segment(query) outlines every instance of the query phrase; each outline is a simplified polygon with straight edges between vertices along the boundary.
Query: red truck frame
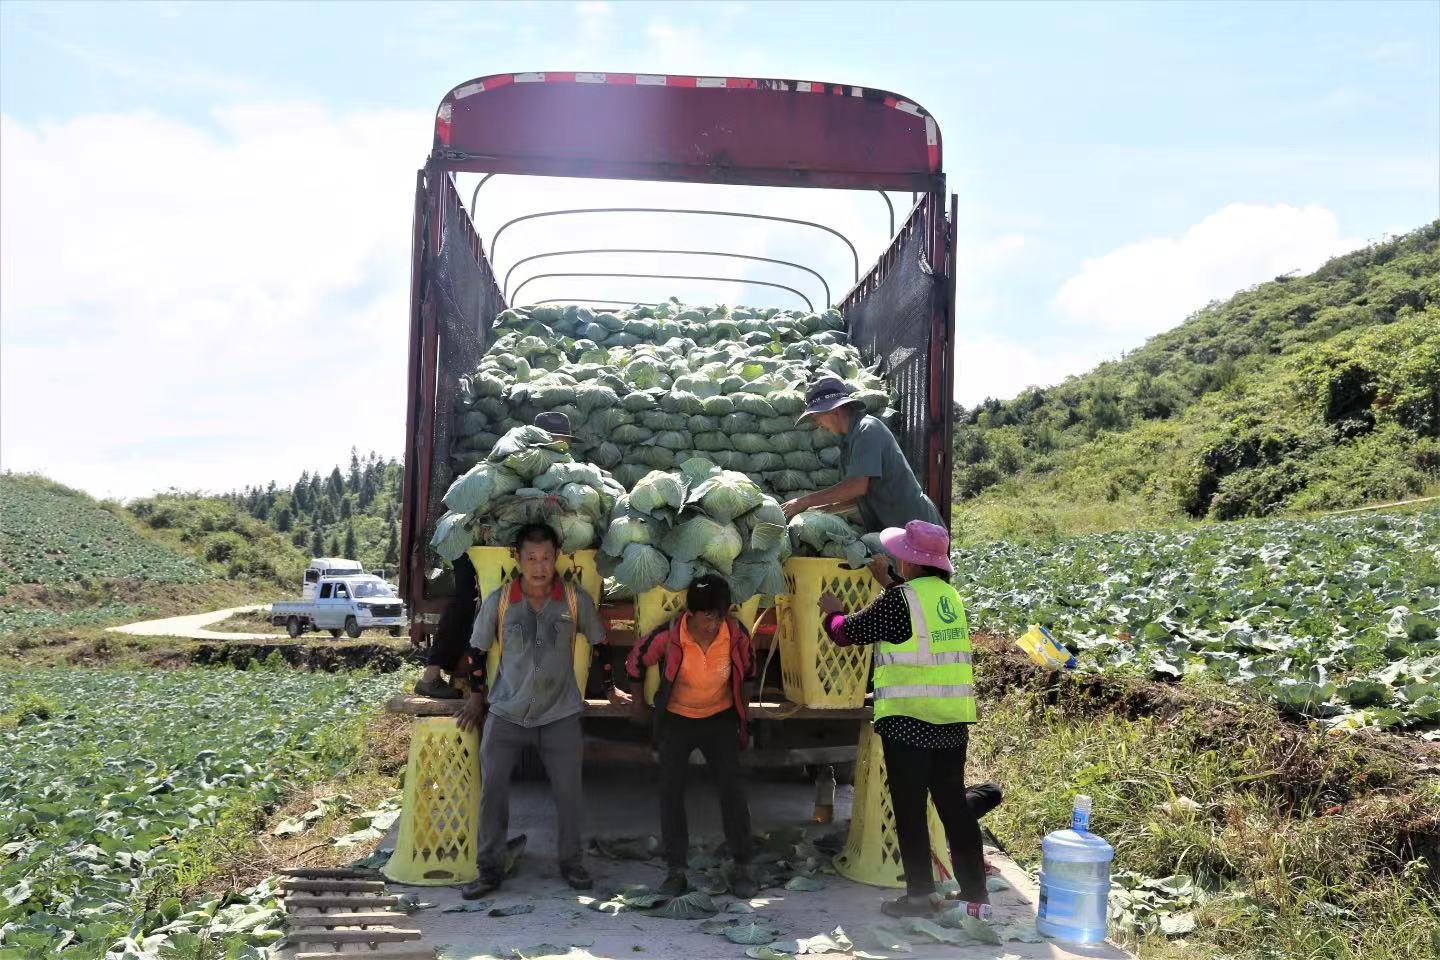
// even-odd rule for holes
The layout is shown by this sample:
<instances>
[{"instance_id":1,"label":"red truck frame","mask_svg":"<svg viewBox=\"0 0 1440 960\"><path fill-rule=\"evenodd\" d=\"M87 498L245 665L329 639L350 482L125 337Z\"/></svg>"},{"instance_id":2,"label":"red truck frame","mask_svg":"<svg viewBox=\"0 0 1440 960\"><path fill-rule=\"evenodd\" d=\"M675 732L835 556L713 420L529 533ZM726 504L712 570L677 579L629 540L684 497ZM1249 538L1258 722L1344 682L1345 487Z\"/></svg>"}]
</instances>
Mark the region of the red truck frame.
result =
<instances>
[{"instance_id":1,"label":"red truck frame","mask_svg":"<svg viewBox=\"0 0 1440 960\"><path fill-rule=\"evenodd\" d=\"M916 102L881 90L809 81L662 75L550 72L492 75L465 82L448 92L438 107L432 151L417 180L414 220L400 584L412 615L412 638L419 644L432 629L445 598L431 595L426 573L437 565L427 546L452 474L449 457L450 417L458 376L475 368L494 316L508 304L454 180L459 172L877 191L910 191L916 203L896 232L887 250L838 302L853 341L896 389L900 404L894 427L907 456L944 515L949 517L953 416L955 199L947 196L938 125Z\"/></svg>"}]
</instances>

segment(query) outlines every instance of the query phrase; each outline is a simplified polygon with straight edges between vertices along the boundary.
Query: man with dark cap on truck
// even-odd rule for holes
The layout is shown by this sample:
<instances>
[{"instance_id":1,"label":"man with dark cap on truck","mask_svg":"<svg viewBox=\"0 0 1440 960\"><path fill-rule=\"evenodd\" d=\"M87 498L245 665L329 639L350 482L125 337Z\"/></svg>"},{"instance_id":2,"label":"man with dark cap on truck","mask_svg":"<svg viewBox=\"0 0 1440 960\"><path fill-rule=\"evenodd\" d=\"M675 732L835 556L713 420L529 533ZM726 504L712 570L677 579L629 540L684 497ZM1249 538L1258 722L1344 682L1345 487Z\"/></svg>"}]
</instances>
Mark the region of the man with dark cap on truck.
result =
<instances>
[{"instance_id":1,"label":"man with dark cap on truck","mask_svg":"<svg viewBox=\"0 0 1440 960\"><path fill-rule=\"evenodd\" d=\"M782 507L787 518L813 508L839 510L854 505L865 532L876 532L918 520L943 526L938 509L925 493L889 428L880 419L866 414L862 403L854 398L852 388L836 377L825 377L812 384L806 392L806 407L799 418L801 422L811 418L820 429L842 436L841 481L831 487L787 501Z\"/></svg>"}]
</instances>

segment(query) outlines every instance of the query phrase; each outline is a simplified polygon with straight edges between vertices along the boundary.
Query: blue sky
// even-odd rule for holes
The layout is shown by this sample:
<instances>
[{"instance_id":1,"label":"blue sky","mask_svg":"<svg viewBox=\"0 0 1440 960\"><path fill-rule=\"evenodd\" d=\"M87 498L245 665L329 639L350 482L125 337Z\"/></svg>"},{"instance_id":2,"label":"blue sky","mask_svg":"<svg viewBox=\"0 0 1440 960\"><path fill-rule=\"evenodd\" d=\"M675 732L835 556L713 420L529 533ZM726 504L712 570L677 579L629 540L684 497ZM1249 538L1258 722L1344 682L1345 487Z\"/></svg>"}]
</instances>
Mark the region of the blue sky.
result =
<instances>
[{"instance_id":1,"label":"blue sky","mask_svg":"<svg viewBox=\"0 0 1440 960\"><path fill-rule=\"evenodd\" d=\"M1440 3L1088 4L294 4L8 4L0 5L0 110L5 118L3 172L0 359L5 365L0 458L9 469L40 469L98 492L131 495L170 485L220 488L287 477L347 454L351 442L398 455L404 438L400 404L409 192L428 146L428 119L443 92L471 75L516 70L569 69L795 77L882 87L914 98L937 116L961 213L960 398L968 402L1073 374L1178 322L1209 299L1440 216ZM320 437L294 437L305 407L338 390L363 394L365 415ZM113 433L99 441L70 414L78 379L112 398ZM42 418L23 408L46 394L58 398ZM788 250L792 239L750 236L769 250ZM518 186L494 202L524 208ZM338 241L316 227L316 217L345 232ZM121 374L138 364L148 371L141 385Z\"/></svg>"}]
</instances>

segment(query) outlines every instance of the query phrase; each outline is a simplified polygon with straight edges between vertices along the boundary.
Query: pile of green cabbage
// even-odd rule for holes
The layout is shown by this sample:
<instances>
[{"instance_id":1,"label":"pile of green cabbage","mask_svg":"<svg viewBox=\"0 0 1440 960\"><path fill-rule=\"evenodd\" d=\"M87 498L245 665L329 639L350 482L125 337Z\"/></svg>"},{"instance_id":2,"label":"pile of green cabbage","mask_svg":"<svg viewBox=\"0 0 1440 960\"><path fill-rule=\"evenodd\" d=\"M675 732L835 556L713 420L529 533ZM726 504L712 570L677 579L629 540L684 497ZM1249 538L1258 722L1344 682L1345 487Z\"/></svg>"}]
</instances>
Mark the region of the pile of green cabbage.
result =
<instances>
[{"instance_id":1,"label":"pile of green cabbage","mask_svg":"<svg viewBox=\"0 0 1440 960\"><path fill-rule=\"evenodd\" d=\"M856 397L872 414L885 415L890 398L883 382L845 338L843 317L834 309L821 314L727 307L687 308L673 301L653 307L636 307L622 313L596 312L576 305L509 309L497 317L494 340L475 372L460 381L454 412L452 465L461 473L483 459L506 430L531 422L538 412L554 411L569 415L576 438L571 450L577 458L610 470L627 490L653 470L670 470L696 457L749 476L767 492L785 499L839 482L840 437L797 423L806 384L823 375L839 376L857 390Z\"/></svg>"},{"instance_id":2,"label":"pile of green cabbage","mask_svg":"<svg viewBox=\"0 0 1440 960\"><path fill-rule=\"evenodd\" d=\"M877 533L863 534L842 516L817 510L808 510L797 515L789 521L787 531L792 556L838 559L855 568L865 565L873 555L882 551Z\"/></svg>"},{"instance_id":3,"label":"pile of green cabbage","mask_svg":"<svg viewBox=\"0 0 1440 960\"><path fill-rule=\"evenodd\" d=\"M744 474L726 470L703 458L692 458L673 471L654 470L639 480L628 494L619 498L601 545L598 564L602 573L613 580L617 591L635 596L658 586L679 592L700 576L716 572L728 580L737 604L756 596L786 592L781 563L791 553L781 505Z\"/></svg>"},{"instance_id":4,"label":"pile of green cabbage","mask_svg":"<svg viewBox=\"0 0 1440 960\"><path fill-rule=\"evenodd\" d=\"M607 529L617 501L626 492L610 474L594 465L575 461L568 444L533 426L518 426L496 440L486 459L455 479L443 499L449 511L441 517L431 544L441 558L451 563L473 545L510 546L522 524L545 521L560 534L563 552L594 548Z\"/></svg>"}]
</instances>

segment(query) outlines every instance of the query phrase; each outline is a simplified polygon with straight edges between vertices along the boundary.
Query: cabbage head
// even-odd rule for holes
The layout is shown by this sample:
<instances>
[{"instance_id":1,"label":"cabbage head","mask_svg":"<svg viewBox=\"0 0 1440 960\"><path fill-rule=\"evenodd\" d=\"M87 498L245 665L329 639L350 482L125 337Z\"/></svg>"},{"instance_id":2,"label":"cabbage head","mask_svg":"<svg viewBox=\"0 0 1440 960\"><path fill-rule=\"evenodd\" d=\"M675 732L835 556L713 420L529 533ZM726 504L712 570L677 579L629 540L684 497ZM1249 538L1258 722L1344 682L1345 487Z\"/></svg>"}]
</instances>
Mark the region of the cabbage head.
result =
<instances>
[{"instance_id":1,"label":"cabbage head","mask_svg":"<svg viewBox=\"0 0 1440 960\"><path fill-rule=\"evenodd\" d=\"M487 508L495 495L495 464L484 463L477 466L453 482L442 499L451 511L467 516Z\"/></svg>"},{"instance_id":2,"label":"cabbage head","mask_svg":"<svg viewBox=\"0 0 1440 960\"><path fill-rule=\"evenodd\" d=\"M473 535L466 525L466 514L451 512L440 517L431 545L442 559L453 563L470 547L474 545Z\"/></svg>"},{"instance_id":3,"label":"cabbage head","mask_svg":"<svg viewBox=\"0 0 1440 960\"><path fill-rule=\"evenodd\" d=\"M548 523L559 533L561 540L561 552L567 554L592 548L595 544L596 530L590 519L580 514L560 513L549 518Z\"/></svg>"},{"instance_id":4,"label":"cabbage head","mask_svg":"<svg viewBox=\"0 0 1440 960\"><path fill-rule=\"evenodd\" d=\"M633 485L630 495L630 507L643 514L654 516L657 510L667 509L678 511L685 505L685 487L681 479L672 474L659 470L655 470Z\"/></svg>"},{"instance_id":5,"label":"cabbage head","mask_svg":"<svg viewBox=\"0 0 1440 960\"><path fill-rule=\"evenodd\" d=\"M631 542L654 546L658 539L656 522L646 517L630 514L617 516L610 524L601 543L601 551L615 557L622 557L624 550Z\"/></svg>"},{"instance_id":6,"label":"cabbage head","mask_svg":"<svg viewBox=\"0 0 1440 960\"><path fill-rule=\"evenodd\" d=\"M670 563L664 554L650 545L630 542L624 549L619 564L615 567L614 576L618 584L638 595L663 584L669 575Z\"/></svg>"},{"instance_id":7,"label":"cabbage head","mask_svg":"<svg viewBox=\"0 0 1440 960\"><path fill-rule=\"evenodd\" d=\"M688 499L689 505L696 506L708 516L723 523L728 523L760 506L765 496L757 485L744 474L727 470L701 484L692 490Z\"/></svg>"}]
</instances>

